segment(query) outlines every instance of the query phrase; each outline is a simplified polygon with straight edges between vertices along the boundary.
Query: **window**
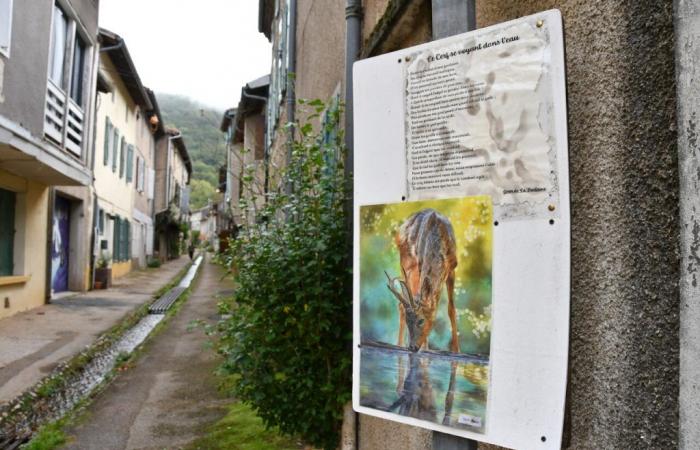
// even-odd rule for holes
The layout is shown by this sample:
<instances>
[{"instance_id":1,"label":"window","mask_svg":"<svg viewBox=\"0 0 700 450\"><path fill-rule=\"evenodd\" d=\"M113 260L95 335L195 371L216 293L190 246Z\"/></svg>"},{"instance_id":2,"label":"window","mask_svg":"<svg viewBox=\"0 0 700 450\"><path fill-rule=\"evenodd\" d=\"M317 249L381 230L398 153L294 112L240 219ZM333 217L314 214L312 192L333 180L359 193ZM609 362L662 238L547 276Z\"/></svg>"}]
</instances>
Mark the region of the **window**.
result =
<instances>
[{"instance_id":1,"label":"window","mask_svg":"<svg viewBox=\"0 0 700 450\"><path fill-rule=\"evenodd\" d=\"M110 149L112 145L112 140L113 134L112 125L110 119L107 117L105 121L104 146L104 155L103 162L105 166L108 166L110 161L109 157L110 153Z\"/></svg>"},{"instance_id":2,"label":"window","mask_svg":"<svg viewBox=\"0 0 700 450\"><path fill-rule=\"evenodd\" d=\"M64 88L64 67L66 56L66 49L68 37L68 19L66 15L58 5L54 4L52 24L52 30L51 49L49 69L49 78L60 88Z\"/></svg>"},{"instance_id":3,"label":"window","mask_svg":"<svg viewBox=\"0 0 700 450\"><path fill-rule=\"evenodd\" d=\"M47 91L44 119L44 133L51 141L80 158L84 155L83 149L85 129L85 118L84 109L86 102L85 92L89 92L87 82L90 78L86 72L91 68L88 36L76 21L55 1L53 7L49 56Z\"/></svg>"},{"instance_id":4,"label":"window","mask_svg":"<svg viewBox=\"0 0 700 450\"><path fill-rule=\"evenodd\" d=\"M14 272L14 248L15 226L16 193L4 189L0 189L0 276L11 276Z\"/></svg>"},{"instance_id":5,"label":"window","mask_svg":"<svg viewBox=\"0 0 700 450\"><path fill-rule=\"evenodd\" d=\"M271 76L269 90L269 100L267 104L268 111L267 116L267 137L266 148L269 150L280 113L280 106L286 87L287 82L288 50L287 48L289 27L288 0L278 0L276 6L276 19L277 34L274 36L273 47Z\"/></svg>"},{"instance_id":6,"label":"window","mask_svg":"<svg viewBox=\"0 0 700 450\"><path fill-rule=\"evenodd\" d=\"M73 65L71 79L70 95L77 105L83 105L83 83L85 62L86 46L79 34L76 34L73 55Z\"/></svg>"},{"instance_id":7,"label":"window","mask_svg":"<svg viewBox=\"0 0 700 450\"><path fill-rule=\"evenodd\" d=\"M6 56L9 56L10 50L12 15L12 6L13 0L0 0L0 52Z\"/></svg>"}]
</instances>

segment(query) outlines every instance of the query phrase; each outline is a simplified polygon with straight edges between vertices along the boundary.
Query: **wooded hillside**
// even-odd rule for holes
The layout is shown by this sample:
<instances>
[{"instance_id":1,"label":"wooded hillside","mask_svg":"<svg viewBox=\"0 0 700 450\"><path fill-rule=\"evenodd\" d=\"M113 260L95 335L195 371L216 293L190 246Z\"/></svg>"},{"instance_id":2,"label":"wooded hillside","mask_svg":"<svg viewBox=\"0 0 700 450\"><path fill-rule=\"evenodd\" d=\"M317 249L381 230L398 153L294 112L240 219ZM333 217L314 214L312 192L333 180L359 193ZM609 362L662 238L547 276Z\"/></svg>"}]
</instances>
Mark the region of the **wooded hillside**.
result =
<instances>
[{"instance_id":1,"label":"wooded hillside","mask_svg":"<svg viewBox=\"0 0 700 450\"><path fill-rule=\"evenodd\" d=\"M157 93L158 102L166 125L176 127L182 132L193 166L191 186L190 206L192 210L205 206L208 199L214 195L218 184L218 168L226 162L224 135L219 129L223 113L215 109L198 103L188 98L176 95Z\"/></svg>"}]
</instances>

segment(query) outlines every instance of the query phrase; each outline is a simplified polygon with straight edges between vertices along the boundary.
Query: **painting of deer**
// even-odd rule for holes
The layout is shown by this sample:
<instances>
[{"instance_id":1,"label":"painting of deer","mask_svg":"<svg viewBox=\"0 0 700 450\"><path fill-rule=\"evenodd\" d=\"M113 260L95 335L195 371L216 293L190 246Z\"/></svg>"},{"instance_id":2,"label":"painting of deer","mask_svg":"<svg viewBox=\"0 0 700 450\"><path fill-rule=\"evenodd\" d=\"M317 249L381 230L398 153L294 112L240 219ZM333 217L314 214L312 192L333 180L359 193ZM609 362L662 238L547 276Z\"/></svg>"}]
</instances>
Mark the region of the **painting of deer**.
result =
<instances>
[{"instance_id":1,"label":"painting of deer","mask_svg":"<svg viewBox=\"0 0 700 450\"><path fill-rule=\"evenodd\" d=\"M361 206L359 225L359 303L355 319L359 321L359 353L360 405L391 414L478 432L484 431L488 395L492 285L493 205L490 196L474 196L458 198L423 200Z\"/></svg>"},{"instance_id":2,"label":"painting of deer","mask_svg":"<svg viewBox=\"0 0 700 450\"><path fill-rule=\"evenodd\" d=\"M408 347L412 352L428 348L428 339L434 324L441 297L443 284L447 288L447 307L451 330L450 352L459 353L460 349L458 335L454 294L455 282L455 269L457 265L457 255L454 231L449 219L433 209L419 210L406 219L397 232L395 242L399 252L400 264L403 279L393 278L385 273L388 280L388 288L398 301L399 315L398 346L404 347L404 330L408 330Z\"/></svg>"}]
</instances>

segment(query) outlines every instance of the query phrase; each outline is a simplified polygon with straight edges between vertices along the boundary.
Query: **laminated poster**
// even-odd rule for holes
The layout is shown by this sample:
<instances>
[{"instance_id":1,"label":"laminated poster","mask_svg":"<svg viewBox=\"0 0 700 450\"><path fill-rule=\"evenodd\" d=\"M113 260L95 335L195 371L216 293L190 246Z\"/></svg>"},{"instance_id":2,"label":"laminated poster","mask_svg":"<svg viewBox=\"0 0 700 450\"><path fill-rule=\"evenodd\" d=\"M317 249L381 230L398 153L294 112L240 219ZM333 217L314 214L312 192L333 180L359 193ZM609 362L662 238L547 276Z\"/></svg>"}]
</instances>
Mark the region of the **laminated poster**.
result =
<instances>
[{"instance_id":1,"label":"laminated poster","mask_svg":"<svg viewBox=\"0 0 700 450\"><path fill-rule=\"evenodd\" d=\"M540 27L532 21L522 21L491 32L450 40L444 45L417 52L404 58L405 74L407 185L408 198L413 200L488 194L492 197L497 219L552 216L546 212L557 209L558 193L556 174L556 142L553 131L549 36L548 27Z\"/></svg>"}]
</instances>

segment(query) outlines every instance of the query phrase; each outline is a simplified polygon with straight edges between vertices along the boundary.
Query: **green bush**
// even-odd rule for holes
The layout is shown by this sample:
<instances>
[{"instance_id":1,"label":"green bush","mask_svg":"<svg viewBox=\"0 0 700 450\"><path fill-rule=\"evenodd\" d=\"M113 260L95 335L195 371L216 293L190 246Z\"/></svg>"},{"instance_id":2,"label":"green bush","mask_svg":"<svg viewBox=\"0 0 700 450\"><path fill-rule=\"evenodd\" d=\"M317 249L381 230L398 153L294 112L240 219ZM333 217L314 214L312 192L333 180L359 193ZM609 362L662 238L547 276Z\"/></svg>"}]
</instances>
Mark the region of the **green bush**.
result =
<instances>
[{"instance_id":1,"label":"green bush","mask_svg":"<svg viewBox=\"0 0 700 450\"><path fill-rule=\"evenodd\" d=\"M236 276L238 286L233 301L222 303L222 313L228 318L221 322L219 349L227 357L223 368L237 379L233 394L251 405L268 427L276 427L285 433L299 436L312 445L334 450L337 446L342 418L342 407L351 397L351 276L348 263L349 241L346 229L344 210L349 184L343 175L343 156L342 135L337 128L340 112L337 106L329 111L321 101L307 102L313 110L310 121L324 112L324 126L317 134L310 125L297 126L298 140L292 145L292 160L286 171L283 186L292 186L290 194L282 192L268 196L265 206L257 209L257 217L246 220L246 225L221 259ZM242 204L242 211L255 209Z\"/></svg>"},{"instance_id":2,"label":"green bush","mask_svg":"<svg viewBox=\"0 0 700 450\"><path fill-rule=\"evenodd\" d=\"M147 267L152 268L159 268L161 265L161 261L157 258L149 258L147 262Z\"/></svg>"}]
</instances>

